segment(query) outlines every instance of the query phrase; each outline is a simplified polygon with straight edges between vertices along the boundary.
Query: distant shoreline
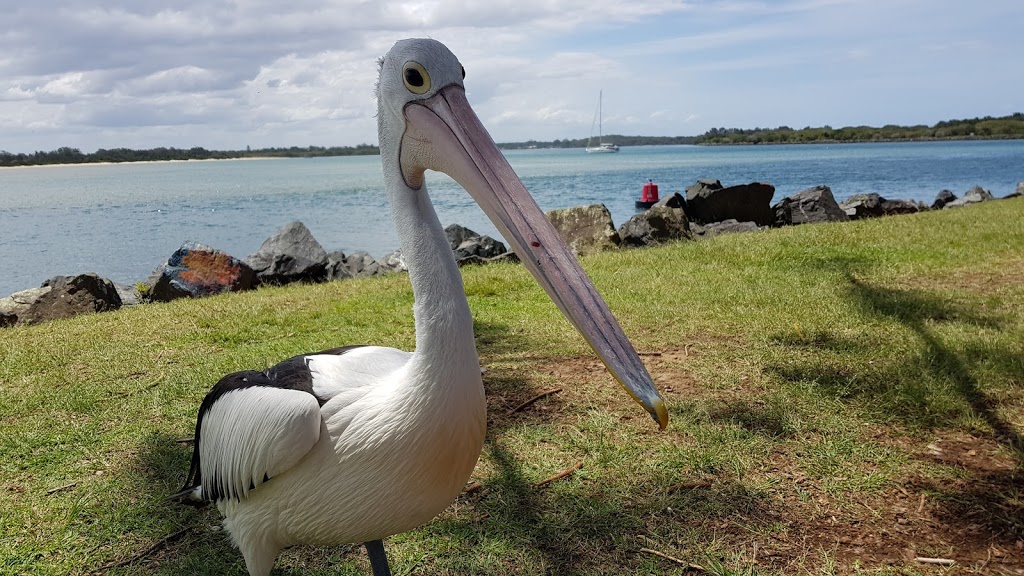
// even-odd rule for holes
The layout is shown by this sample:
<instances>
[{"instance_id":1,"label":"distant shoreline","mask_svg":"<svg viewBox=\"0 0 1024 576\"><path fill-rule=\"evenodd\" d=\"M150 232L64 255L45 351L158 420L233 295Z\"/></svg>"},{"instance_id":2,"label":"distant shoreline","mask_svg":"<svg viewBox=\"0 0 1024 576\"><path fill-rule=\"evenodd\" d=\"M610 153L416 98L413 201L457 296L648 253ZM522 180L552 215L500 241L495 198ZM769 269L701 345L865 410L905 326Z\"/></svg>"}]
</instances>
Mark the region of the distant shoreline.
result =
<instances>
[{"instance_id":1,"label":"distant shoreline","mask_svg":"<svg viewBox=\"0 0 1024 576\"><path fill-rule=\"evenodd\" d=\"M191 159L146 160L115 162L93 162L59 163L39 164L8 166L0 166L0 170L11 170L56 167L95 166L110 166L130 164L132 165L145 164L190 163L233 161L239 161L276 159L285 159L288 157L274 156L245 156L247 157L223 158Z\"/></svg>"},{"instance_id":2,"label":"distant shoreline","mask_svg":"<svg viewBox=\"0 0 1024 576\"><path fill-rule=\"evenodd\" d=\"M1011 135L943 137L939 138L932 137L868 140L849 140L823 139L808 141L775 142L771 141L745 142L705 142L689 144L668 143L642 144L622 144L624 148L656 146L666 146L681 145L715 147L732 147L794 145L800 146L805 145L825 144L830 145L898 143L943 142L989 141L1024 140L1022 136ZM301 158L331 158L353 156L379 156L379 154L327 154L314 156L286 156L276 155L256 156L252 155L218 158L172 159L160 160L127 160L116 162L109 161L87 162L59 162L5 166L0 164L0 170L5 170L76 166L99 166L182 163L265 160L277 160ZM518 143L497 144L501 150L527 150L531 149L560 150L585 149L573 147L536 145L532 147L519 146Z\"/></svg>"}]
</instances>

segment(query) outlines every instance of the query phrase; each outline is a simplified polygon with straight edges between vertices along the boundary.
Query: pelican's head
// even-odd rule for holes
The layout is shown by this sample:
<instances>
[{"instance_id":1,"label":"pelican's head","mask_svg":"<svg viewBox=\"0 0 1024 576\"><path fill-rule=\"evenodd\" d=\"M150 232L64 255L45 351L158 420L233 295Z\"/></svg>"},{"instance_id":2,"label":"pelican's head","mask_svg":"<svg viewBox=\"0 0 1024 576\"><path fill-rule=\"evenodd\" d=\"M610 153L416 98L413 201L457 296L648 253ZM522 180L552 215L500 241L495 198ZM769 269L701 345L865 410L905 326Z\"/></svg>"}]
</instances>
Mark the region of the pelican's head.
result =
<instances>
[{"instance_id":1,"label":"pelican's head","mask_svg":"<svg viewBox=\"0 0 1024 576\"><path fill-rule=\"evenodd\" d=\"M397 169L407 186L415 190L422 186L424 170L430 169L446 173L466 189L482 208L526 266L564 314L595 350L613 375L636 401L642 404L663 429L668 423L667 410L648 373L623 331L570 250L527 191L468 104L463 84L465 70L457 58L440 42L427 39L411 39L398 42L380 62L380 76L377 90L380 145L386 171Z\"/></svg>"}]
</instances>

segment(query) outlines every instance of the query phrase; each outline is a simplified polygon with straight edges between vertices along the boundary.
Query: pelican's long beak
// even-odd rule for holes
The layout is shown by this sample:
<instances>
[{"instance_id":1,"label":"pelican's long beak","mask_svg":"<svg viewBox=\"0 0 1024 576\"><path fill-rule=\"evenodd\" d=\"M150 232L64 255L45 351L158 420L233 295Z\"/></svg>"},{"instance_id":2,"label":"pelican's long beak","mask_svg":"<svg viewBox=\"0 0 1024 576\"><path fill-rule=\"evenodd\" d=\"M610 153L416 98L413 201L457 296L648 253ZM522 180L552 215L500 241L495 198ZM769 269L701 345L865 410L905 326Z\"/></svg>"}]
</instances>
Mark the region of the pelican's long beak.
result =
<instances>
[{"instance_id":1,"label":"pelican's long beak","mask_svg":"<svg viewBox=\"0 0 1024 576\"><path fill-rule=\"evenodd\" d=\"M429 99L411 102L405 106L406 131L402 139L401 161L403 176L408 184L418 188L423 168L446 172L472 195L562 312L591 345L614 376L638 403L643 405L663 430L669 422L665 404L655 387L648 372L606 304L572 253L511 168L469 105L462 86L450 85Z\"/></svg>"}]
</instances>

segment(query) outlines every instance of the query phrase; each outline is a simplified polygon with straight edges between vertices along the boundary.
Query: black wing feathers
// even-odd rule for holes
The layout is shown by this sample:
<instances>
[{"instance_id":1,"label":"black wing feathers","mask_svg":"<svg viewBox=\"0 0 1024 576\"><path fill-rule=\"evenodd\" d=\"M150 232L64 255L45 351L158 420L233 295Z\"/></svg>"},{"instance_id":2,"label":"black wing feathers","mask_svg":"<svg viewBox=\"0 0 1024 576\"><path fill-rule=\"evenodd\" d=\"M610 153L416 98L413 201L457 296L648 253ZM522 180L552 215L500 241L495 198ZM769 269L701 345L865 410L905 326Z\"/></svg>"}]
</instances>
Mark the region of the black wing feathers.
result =
<instances>
[{"instance_id":1,"label":"black wing feathers","mask_svg":"<svg viewBox=\"0 0 1024 576\"><path fill-rule=\"evenodd\" d=\"M342 355L361 346L346 346L327 350L313 354L307 354L291 357L261 372L253 371L242 371L229 374L220 379L205 397L199 408L195 430L193 452L189 471L183 488L171 497L186 504L187 496L201 483L200 443L203 419L217 400L230 392L258 386L266 386L305 392L313 396L321 407L328 399L316 396L314 392L311 373L308 366L308 357L318 355ZM217 501L227 496L220 493L218 481L211 486L203 486L202 496L205 501ZM238 498L233 493L231 497ZM265 475L264 481L269 480Z\"/></svg>"}]
</instances>

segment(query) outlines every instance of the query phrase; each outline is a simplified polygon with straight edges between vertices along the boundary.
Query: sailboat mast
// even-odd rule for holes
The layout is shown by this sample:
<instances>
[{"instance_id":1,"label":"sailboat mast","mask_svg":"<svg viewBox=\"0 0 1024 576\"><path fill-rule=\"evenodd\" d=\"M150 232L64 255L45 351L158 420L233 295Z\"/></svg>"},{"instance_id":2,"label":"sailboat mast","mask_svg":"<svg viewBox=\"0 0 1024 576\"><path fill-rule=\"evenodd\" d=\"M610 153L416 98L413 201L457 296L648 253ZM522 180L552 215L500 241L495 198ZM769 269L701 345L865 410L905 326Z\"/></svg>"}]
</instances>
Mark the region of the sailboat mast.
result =
<instances>
[{"instance_id":1,"label":"sailboat mast","mask_svg":"<svg viewBox=\"0 0 1024 576\"><path fill-rule=\"evenodd\" d=\"M603 139L603 89L599 93L599 145L602 143Z\"/></svg>"}]
</instances>

